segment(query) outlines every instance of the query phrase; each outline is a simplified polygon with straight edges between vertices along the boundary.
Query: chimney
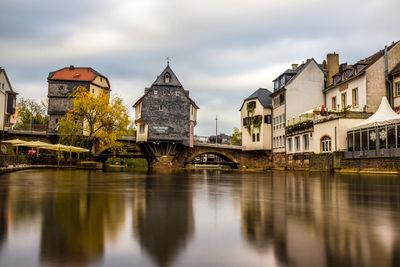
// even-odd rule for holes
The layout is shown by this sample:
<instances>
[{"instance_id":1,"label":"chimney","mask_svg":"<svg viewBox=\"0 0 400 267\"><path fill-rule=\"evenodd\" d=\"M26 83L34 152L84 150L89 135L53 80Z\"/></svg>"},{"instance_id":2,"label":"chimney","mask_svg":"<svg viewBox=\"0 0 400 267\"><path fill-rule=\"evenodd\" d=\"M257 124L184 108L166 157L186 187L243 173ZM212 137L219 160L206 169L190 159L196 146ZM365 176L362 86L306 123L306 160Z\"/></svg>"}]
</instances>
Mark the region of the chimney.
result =
<instances>
[{"instance_id":1,"label":"chimney","mask_svg":"<svg viewBox=\"0 0 400 267\"><path fill-rule=\"evenodd\" d=\"M327 86L331 85L333 82L333 75L334 75L339 72L339 54L333 53L334 54L331 53L327 54L327 71L328 73Z\"/></svg>"},{"instance_id":2,"label":"chimney","mask_svg":"<svg viewBox=\"0 0 400 267\"><path fill-rule=\"evenodd\" d=\"M72 70L75 68L74 65L70 65L69 69Z\"/></svg>"},{"instance_id":3,"label":"chimney","mask_svg":"<svg viewBox=\"0 0 400 267\"><path fill-rule=\"evenodd\" d=\"M296 70L298 66L298 64L292 64L292 70Z\"/></svg>"}]
</instances>

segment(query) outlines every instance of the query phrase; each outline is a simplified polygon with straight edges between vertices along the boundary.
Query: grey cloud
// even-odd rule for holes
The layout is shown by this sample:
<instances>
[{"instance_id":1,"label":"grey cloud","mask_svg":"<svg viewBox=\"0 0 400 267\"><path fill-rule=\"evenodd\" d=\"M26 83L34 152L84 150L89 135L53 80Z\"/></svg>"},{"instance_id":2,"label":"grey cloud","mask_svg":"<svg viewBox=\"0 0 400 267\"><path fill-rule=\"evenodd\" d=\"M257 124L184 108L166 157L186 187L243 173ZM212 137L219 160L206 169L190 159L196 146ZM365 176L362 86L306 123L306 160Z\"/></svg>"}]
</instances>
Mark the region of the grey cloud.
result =
<instances>
[{"instance_id":1,"label":"grey cloud","mask_svg":"<svg viewBox=\"0 0 400 267\"><path fill-rule=\"evenodd\" d=\"M1 5L2 13L0 20L0 64L5 67L13 83L18 84L20 94L43 99L47 93L47 72L69 65L90 66L109 77L114 93L124 97L126 105L131 106L144 89L152 83L165 66L165 57L170 55L172 67L185 87L200 107L199 120L196 132L202 135L214 134L215 113L221 116L221 132L230 133L240 122L238 109L243 99L260 87L272 88L272 79L294 63L298 63L313 56L320 63L327 53L334 51L340 53L341 61L353 62L371 54L390 42L400 39L400 28L396 25L400 3L394 0L356 1L341 1L332 2L307 0L303 1L280 1L250 0L245 2L235 0L217 1L157 0L79 1L57 2L48 0L32 1L4 0Z\"/></svg>"}]
</instances>

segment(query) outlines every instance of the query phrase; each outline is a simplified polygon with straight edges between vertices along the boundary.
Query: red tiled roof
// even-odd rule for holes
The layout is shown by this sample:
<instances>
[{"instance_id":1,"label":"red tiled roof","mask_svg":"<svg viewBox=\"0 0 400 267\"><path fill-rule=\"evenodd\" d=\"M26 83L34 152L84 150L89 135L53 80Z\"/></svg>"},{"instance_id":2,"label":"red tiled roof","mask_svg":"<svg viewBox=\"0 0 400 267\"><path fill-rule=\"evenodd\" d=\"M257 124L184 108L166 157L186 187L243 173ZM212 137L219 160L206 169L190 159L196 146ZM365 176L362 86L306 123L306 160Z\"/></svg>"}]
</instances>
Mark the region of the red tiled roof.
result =
<instances>
[{"instance_id":1,"label":"red tiled roof","mask_svg":"<svg viewBox=\"0 0 400 267\"><path fill-rule=\"evenodd\" d=\"M54 73L49 79L60 80L70 80L87 81L91 81L98 75L91 70L92 69L86 68L75 68L73 69L65 68L55 72Z\"/></svg>"},{"instance_id":2,"label":"red tiled roof","mask_svg":"<svg viewBox=\"0 0 400 267\"><path fill-rule=\"evenodd\" d=\"M106 79L109 88L110 86L108 79L104 76L100 74L93 69L89 67L75 67L71 66L73 67L66 67L62 69L52 72L49 73L48 80L56 80L77 81L87 81L91 82L92 81L98 76L100 76Z\"/></svg>"}]
</instances>

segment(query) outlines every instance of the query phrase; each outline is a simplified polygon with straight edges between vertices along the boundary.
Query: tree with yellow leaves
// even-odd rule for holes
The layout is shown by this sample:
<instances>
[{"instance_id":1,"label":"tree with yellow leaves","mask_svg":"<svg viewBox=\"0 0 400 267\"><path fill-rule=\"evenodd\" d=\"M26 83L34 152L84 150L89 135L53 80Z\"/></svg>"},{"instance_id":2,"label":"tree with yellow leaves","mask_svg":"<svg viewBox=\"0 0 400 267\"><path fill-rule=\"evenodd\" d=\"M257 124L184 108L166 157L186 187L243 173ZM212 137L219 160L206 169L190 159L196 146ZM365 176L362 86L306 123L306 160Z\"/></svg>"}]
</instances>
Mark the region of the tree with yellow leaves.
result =
<instances>
[{"instance_id":1,"label":"tree with yellow leaves","mask_svg":"<svg viewBox=\"0 0 400 267\"><path fill-rule=\"evenodd\" d=\"M97 143L102 147L107 147L114 151L120 148L122 144L116 140L125 132L130 124L129 113L121 98L115 97L110 100L109 95L102 93L98 95L91 94L85 87L78 87L70 97L73 97L73 107L59 123L59 134L61 142L70 145L74 145L87 146L93 153L93 146Z\"/></svg>"}]
</instances>

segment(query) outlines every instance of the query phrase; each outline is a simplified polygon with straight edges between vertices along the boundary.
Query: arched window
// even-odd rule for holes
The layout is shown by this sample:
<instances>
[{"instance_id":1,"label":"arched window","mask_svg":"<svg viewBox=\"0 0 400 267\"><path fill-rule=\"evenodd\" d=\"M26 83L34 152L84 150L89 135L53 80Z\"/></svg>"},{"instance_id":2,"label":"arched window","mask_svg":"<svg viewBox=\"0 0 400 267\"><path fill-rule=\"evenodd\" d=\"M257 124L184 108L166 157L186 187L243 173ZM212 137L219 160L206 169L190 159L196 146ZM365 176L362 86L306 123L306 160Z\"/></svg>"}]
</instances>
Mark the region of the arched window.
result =
<instances>
[{"instance_id":1,"label":"arched window","mask_svg":"<svg viewBox=\"0 0 400 267\"><path fill-rule=\"evenodd\" d=\"M321 138L321 151L324 152L330 152L331 150L331 138L329 136L325 136Z\"/></svg>"},{"instance_id":2,"label":"arched window","mask_svg":"<svg viewBox=\"0 0 400 267\"><path fill-rule=\"evenodd\" d=\"M170 81L170 74L168 73L166 73L164 77L164 81L165 83L169 83Z\"/></svg>"}]
</instances>

